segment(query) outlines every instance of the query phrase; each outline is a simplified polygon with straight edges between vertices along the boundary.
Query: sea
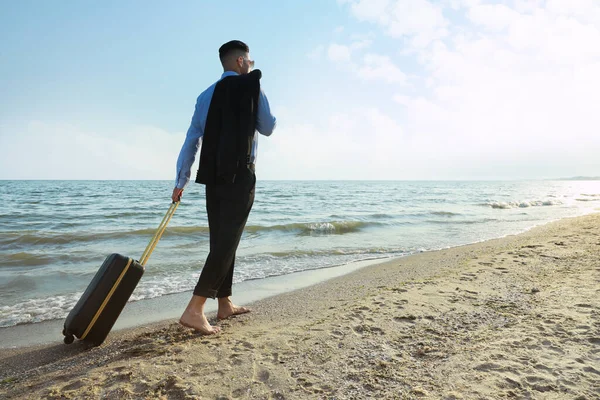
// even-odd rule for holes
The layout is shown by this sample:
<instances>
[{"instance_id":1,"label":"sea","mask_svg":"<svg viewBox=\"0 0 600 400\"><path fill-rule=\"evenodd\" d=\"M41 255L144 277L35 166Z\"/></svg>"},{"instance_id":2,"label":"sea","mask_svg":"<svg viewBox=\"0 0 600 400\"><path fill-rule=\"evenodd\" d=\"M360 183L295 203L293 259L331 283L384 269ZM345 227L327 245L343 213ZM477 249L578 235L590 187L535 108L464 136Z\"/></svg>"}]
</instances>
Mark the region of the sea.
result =
<instances>
[{"instance_id":1,"label":"sea","mask_svg":"<svg viewBox=\"0 0 600 400\"><path fill-rule=\"evenodd\" d=\"M600 181L561 180L557 181L261 181L259 176L254 205L237 252L234 283L311 270L345 266L355 261L385 259L472 243L519 233L554 220L600 211ZM0 181L0 328L64 318L77 301L106 257L112 253L122 253L138 260L170 205L173 181ZM203 186L191 183L185 191L182 200L163 237L148 261L145 273L130 301L138 301L193 290L209 250L209 234Z\"/></svg>"}]
</instances>

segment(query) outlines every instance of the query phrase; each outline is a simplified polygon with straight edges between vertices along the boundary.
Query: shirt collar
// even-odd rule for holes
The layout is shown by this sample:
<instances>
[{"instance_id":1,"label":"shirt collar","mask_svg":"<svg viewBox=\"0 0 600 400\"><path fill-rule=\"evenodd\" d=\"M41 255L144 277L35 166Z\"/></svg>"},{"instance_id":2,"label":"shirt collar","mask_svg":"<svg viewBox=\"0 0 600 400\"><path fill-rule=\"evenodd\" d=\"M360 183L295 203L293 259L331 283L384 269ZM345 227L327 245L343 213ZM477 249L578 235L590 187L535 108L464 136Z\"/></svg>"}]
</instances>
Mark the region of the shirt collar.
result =
<instances>
[{"instance_id":1,"label":"shirt collar","mask_svg":"<svg viewBox=\"0 0 600 400\"><path fill-rule=\"evenodd\" d=\"M233 71L226 71L222 74L221 79L222 79L229 76L233 76L240 75L237 72Z\"/></svg>"}]
</instances>

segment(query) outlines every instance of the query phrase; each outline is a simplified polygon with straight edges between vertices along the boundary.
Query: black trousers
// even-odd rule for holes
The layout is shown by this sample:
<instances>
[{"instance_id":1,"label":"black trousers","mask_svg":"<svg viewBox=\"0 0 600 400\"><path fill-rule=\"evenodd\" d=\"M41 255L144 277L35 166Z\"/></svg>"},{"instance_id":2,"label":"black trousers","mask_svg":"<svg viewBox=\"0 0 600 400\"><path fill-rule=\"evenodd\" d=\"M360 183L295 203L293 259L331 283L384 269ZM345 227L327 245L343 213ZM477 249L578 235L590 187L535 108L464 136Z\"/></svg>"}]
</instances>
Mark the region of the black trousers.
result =
<instances>
[{"instance_id":1,"label":"black trousers","mask_svg":"<svg viewBox=\"0 0 600 400\"><path fill-rule=\"evenodd\" d=\"M206 186L206 200L210 237L210 251L193 294L209 298L221 298L231 296L235 256L246 222L254 201L256 179L254 169L243 168L236 177L235 182L222 183Z\"/></svg>"}]
</instances>

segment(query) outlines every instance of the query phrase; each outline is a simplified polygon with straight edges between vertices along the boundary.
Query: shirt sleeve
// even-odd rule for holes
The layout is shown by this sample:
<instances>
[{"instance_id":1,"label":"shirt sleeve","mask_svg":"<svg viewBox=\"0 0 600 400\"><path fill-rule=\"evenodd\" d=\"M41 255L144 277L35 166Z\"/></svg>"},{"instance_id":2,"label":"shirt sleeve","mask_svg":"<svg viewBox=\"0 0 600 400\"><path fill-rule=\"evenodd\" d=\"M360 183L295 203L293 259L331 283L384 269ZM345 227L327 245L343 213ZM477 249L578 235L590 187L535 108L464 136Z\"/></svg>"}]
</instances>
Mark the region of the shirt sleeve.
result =
<instances>
[{"instance_id":1,"label":"shirt sleeve","mask_svg":"<svg viewBox=\"0 0 600 400\"><path fill-rule=\"evenodd\" d=\"M266 136L270 136L274 130L276 126L276 119L271 113L269 102L263 90L261 89L259 97L256 126L258 131L262 134Z\"/></svg>"},{"instance_id":2,"label":"shirt sleeve","mask_svg":"<svg viewBox=\"0 0 600 400\"><path fill-rule=\"evenodd\" d=\"M175 187L182 189L187 185L190 179L191 172L191 168L194 163L199 148L200 148L202 137L202 131L195 129L193 125L191 125L188 131L177 161L177 171L175 183Z\"/></svg>"}]
</instances>

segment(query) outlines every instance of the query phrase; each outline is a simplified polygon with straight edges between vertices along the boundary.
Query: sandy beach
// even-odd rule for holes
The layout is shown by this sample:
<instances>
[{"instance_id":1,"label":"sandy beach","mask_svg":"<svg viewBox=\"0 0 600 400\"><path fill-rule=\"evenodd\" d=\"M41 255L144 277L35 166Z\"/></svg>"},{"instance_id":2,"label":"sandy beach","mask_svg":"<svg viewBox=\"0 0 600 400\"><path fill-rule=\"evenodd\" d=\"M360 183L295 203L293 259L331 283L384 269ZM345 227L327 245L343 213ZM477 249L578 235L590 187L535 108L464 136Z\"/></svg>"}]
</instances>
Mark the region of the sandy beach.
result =
<instances>
[{"instance_id":1,"label":"sandy beach","mask_svg":"<svg viewBox=\"0 0 600 400\"><path fill-rule=\"evenodd\" d=\"M441 399L494 399L499 398L566 399L600 399L600 214L557 221L518 235L440 251L423 253L372 266L303 289L271 297L251 304L253 312L221 323L222 333L205 338L179 326L174 320L112 333L103 347L87 349L83 343L49 345L2 350L0 358L0 398L99 399Z\"/></svg>"}]
</instances>

